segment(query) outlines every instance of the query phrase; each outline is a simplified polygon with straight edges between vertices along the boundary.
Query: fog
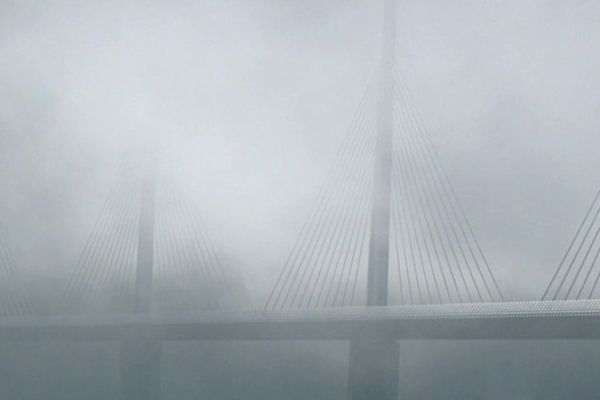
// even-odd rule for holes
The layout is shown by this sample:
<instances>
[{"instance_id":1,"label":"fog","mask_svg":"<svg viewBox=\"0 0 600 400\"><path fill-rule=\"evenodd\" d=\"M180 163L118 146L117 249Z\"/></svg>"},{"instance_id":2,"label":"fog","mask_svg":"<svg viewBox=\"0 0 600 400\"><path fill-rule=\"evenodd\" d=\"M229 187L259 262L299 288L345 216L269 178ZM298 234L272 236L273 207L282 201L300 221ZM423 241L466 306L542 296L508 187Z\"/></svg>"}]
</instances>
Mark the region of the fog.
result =
<instances>
[{"instance_id":1,"label":"fog","mask_svg":"<svg viewBox=\"0 0 600 400\"><path fill-rule=\"evenodd\" d=\"M172 1L48 2L0 0L0 232L11 245L19 268L19 280L35 304L49 312L58 312L57 297L74 268L123 158L136 159L150 147L160 149L161 167L173 185L183 189L200 211L220 256L244 284L246 302L261 308L328 173L370 77L378 71L381 35L381 8L378 1ZM599 4L591 1L398 1L397 58L465 210L502 289L510 300L540 298L600 184L597 158L600 99ZM521 344L413 343L407 347L401 385L412 398L567 398L586 396L574 388L593 385L594 360L590 360L593 343ZM173 344L165 349L163 386L166 398L344 398L347 357L345 344L202 344ZM0 377L6 398L87 398L106 398L117 392L116 346L75 344L2 345ZM477 383L447 371L455 364L476 375ZM547 388L558 375L565 379L561 391ZM571 375L565 373L565 363L582 368ZM552 366L540 373L536 366L541 363ZM213 359L212 371L202 360Z\"/></svg>"}]
</instances>

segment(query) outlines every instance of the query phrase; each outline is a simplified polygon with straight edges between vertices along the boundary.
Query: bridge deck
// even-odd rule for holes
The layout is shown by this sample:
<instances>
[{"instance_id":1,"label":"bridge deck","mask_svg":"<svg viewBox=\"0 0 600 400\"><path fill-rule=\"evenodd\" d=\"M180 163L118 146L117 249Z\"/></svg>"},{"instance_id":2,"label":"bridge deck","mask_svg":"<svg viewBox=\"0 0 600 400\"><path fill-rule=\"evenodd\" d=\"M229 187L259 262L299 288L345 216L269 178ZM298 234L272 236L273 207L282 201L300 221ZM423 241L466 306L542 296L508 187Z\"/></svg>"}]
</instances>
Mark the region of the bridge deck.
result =
<instances>
[{"instance_id":1,"label":"bridge deck","mask_svg":"<svg viewBox=\"0 0 600 400\"><path fill-rule=\"evenodd\" d=\"M406 306L341 308L272 311L207 312L191 314L170 315L164 314L93 316L63 316L5 319L0 322L0 340L121 340L131 335L160 340L343 340L363 335L378 334L401 339L573 339L600 338L600 300L571 301L523 302Z\"/></svg>"}]
</instances>

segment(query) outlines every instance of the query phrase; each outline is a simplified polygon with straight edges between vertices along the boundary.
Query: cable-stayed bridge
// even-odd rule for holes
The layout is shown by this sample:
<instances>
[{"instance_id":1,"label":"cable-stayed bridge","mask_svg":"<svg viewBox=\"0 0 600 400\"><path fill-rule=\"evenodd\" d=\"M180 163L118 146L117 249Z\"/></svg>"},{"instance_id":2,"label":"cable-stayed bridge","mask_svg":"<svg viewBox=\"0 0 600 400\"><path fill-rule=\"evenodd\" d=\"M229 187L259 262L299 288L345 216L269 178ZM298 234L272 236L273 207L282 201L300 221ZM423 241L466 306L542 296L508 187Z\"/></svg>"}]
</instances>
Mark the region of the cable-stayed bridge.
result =
<instances>
[{"instance_id":1,"label":"cable-stayed bridge","mask_svg":"<svg viewBox=\"0 0 600 400\"><path fill-rule=\"evenodd\" d=\"M507 302L431 141L395 57L395 1L385 0L381 68L367 89L332 170L275 282L262 311L227 311L236 289L230 274L222 264L198 212L184 197L164 188L168 180L158 176L153 156L135 168L125 164L104 204L74 272L64 290L64 316L36 316L26 298L12 283L18 270L6 242L0 242L0 273L2 277L0 336L1 340L116 340L121 341L122 399L156 399L162 340L348 340L350 344L349 397L353 399L397 399L399 339L515 339L600 338L600 301L595 300L600 274L600 196L596 196L540 302Z\"/></svg>"}]
</instances>

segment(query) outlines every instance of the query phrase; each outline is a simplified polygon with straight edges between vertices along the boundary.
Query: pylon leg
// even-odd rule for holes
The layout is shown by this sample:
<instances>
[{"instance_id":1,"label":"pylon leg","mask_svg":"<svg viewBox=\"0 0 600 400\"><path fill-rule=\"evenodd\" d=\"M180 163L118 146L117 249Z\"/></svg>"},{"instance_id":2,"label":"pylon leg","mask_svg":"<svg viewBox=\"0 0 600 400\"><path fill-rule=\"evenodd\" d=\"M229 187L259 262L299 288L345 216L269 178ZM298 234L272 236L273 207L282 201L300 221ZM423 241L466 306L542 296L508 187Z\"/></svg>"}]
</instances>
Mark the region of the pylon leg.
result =
<instances>
[{"instance_id":1,"label":"pylon leg","mask_svg":"<svg viewBox=\"0 0 600 400\"><path fill-rule=\"evenodd\" d=\"M121 380L120 391L120 400L158 400L160 391L160 373L161 343L156 341L131 339L121 342L120 357Z\"/></svg>"},{"instance_id":2,"label":"pylon leg","mask_svg":"<svg viewBox=\"0 0 600 400\"><path fill-rule=\"evenodd\" d=\"M348 388L350 400L398 400L399 358L398 342L390 338L358 338L350 341L349 371Z\"/></svg>"}]
</instances>

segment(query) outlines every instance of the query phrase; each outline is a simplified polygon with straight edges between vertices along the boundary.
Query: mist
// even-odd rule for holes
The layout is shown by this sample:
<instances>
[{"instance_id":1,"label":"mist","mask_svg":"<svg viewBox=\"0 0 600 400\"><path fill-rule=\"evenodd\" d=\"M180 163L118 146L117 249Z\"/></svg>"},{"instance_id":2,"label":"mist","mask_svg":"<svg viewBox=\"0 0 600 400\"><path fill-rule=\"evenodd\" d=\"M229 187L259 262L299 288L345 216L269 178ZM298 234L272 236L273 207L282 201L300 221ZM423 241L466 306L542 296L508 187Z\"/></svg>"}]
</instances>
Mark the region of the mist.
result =
<instances>
[{"instance_id":1,"label":"mist","mask_svg":"<svg viewBox=\"0 0 600 400\"><path fill-rule=\"evenodd\" d=\"M261 309L330 171L365 89L378 70L381 48L381 4L370 1L141 1L79 2L64 0L45 3L3 0L0 5L0 232L11 247L18 267L17 282L41 314L60 314L63 287L72 275L104 201L125 161L135 163L151 152L156 153L164 190L184 193L204 220L217 253L240 289L236 307ZM396 62L406 78L450 178L499 283L509 300L539 300L600 184L598 176L600 57L598 50L600 4L589 1L488 1L398 1ZM583 398L596 391L597 342L476 342L414 341L401 344L401 394L417 398ZM346 343L201 343L165 344L162 384L163 398L345 398L348 356ZM0 344L0 390L4 398L111 398L118 392L118 348L114 343Z\"/></svg>"}]
</instances>

